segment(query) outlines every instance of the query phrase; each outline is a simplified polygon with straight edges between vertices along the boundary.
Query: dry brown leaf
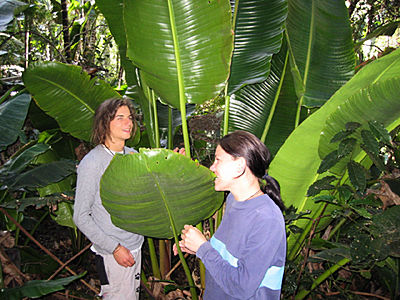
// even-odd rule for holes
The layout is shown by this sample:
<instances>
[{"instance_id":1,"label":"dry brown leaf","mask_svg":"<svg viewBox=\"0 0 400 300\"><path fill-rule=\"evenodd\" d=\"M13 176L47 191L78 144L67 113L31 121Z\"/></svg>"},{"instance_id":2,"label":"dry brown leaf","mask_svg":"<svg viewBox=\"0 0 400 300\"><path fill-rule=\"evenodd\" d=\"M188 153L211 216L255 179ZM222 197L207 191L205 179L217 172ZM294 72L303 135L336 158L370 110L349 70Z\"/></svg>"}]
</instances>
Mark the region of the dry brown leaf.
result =
<instances>
[{"instance_id":1,"label":"dry brown leaf","mask_svg":"<svg viewBox=\"0 0 400 300\"><path fill-rule=\"evenodd\" d=\"M391 188L390 187L385 181L381 180L380 179L381 188L377 190L369 189L367 190L367 194L374 194L378 196L381 200L383 204L382 210L383 208L383 210L392 205L400 205L400 198L396 193L392 192Z\"/></svg>"}]
</instances>

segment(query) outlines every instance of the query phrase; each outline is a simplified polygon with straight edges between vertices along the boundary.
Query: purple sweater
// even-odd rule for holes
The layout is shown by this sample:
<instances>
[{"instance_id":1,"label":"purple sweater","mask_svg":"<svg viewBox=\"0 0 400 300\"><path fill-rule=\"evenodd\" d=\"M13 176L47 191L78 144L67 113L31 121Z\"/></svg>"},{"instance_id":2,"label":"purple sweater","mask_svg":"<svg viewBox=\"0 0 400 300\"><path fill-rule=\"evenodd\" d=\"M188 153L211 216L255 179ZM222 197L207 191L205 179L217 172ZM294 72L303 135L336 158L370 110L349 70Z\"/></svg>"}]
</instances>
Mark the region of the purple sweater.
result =
<instances>
[{"instance_id":1,"label":"purple sweater","mask_svg":"<svg viewBox=\"0 0 400 300\"><path fill-rule=\"evenodd\" d=\"M239 202L234 199L233 195L229 193L226 204L226 210L219 228L211 239L200 247L196 254L202 261L206 268L206 287L204 300L243 299L280 299L280 293L284 269L286 253L286 237L284 220L281 211L269 197L265 194L250 200Z\"/></svg>"}]
</instances>

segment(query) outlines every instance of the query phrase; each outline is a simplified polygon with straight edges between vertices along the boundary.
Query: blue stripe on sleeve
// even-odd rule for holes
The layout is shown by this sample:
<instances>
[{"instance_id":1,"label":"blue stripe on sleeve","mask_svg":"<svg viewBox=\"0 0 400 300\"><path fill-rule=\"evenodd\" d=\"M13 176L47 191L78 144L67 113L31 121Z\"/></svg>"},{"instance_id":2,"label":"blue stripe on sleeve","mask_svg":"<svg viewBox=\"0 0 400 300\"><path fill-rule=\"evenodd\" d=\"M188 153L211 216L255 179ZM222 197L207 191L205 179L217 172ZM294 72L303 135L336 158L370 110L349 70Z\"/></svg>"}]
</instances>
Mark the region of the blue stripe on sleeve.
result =
<instances>
[{"instance_id":1,"label":"blue stripe on sleeve","mask_svg":"<svg viewBox=\"0 0 400 300\"><path fill-rule=\"evenodd\" d=\"M275 266L271 266L267 271L260 285L260 287L266 287L273 290L280 290L281 288L283 278L284 270L284 266L280 267Z\"/></svg>"},{"instance_id":2,"label":"blue stripe on sleeve","mask_svg":"<svg viewBox=\"0 0 400 300\"><path fill-rule=\"evenodd\" d=\"M271 266L267 271L259 287L266 287L273 290L280 290L282 283L284 271L284 266L280 267L275 266ZM231 254L226 248L225 244L213 236L210 240L211 245L221 256L224 260L228 262L231 266L236 267L238 266L238 259Z\"/></svg>"},{"instance_id":3,"label":"blue stripe on sleeve","mask_svg":"<svg viewBox=\"0 0 400 300\"><path fill-rule=\"evenodd\" d=\"M222 257L225 260L232 266L237 267L237 263L238 259L231 254L226 248L225 244L213 236L210 240L211 245L214 249L218 251L218 252Z\"/></svg>"}]
</instances>

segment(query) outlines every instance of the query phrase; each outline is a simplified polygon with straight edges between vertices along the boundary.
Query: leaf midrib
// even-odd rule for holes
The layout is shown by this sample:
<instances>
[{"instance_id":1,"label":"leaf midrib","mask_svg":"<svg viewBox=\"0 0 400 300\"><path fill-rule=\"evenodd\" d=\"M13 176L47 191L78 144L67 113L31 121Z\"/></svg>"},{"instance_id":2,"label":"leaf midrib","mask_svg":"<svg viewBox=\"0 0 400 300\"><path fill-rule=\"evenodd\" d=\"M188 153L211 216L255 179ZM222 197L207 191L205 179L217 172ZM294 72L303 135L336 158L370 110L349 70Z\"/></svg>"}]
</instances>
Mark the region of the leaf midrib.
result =
<instances>
[{"instance_id":1,"label":"leaf midrib","mask_svg":"<svg viewBox=\"0 0 400 300\"><path fill-rule=\"evenodd\" d=\"M171 211L167 203L165 194L164 193L160 184L149 165L148 161L148 157L143 154L145 158L145 165L148 172L150 174L154 181L156 185L163 202L168 215L173 232L173 233L177 235L175 224L175 223L172 217Z\"/></svg>"},{"instance_id":2,"label":"leaf midrib","mask_svg":"<svg viewBox=\"0 0 400 300\"><path fill-rule=\"evenodd\" d=\"M89 106L86 104L84 100L80 98L75 94L66 89L62 86L53 81L47 79L47 78L39 76L37 76L37 78L50 84L64 91L70 95L77 100L84 106L94 115L95 111Z\"/></svg>"}]
</instances>

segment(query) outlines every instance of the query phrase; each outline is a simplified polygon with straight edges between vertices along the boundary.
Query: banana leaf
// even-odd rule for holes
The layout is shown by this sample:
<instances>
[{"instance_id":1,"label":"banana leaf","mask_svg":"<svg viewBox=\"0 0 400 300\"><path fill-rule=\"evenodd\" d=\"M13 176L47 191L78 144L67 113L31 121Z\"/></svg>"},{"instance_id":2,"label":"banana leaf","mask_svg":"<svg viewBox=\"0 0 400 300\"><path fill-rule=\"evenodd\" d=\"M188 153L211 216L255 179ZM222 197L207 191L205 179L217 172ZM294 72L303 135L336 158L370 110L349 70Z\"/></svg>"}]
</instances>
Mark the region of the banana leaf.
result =
<instances>
[{"instance_id":1,"label":"banana leaf","mask_svg":"<svg viewBox=\"0 0 400 300\"><path fill-rule=\"evenodd\" d=\"M279 52L281 46L285 20L287 15L287 0L255 0L251 1L241 0L230 0L234 14L233 20L234 36L234 48L232 60L231 72L228 84L228 94L232 94L246 84L260 83L266 80L270 70L270 64L272 55Z\"/></svg>"},{"instance_id":2,"label":"banana leaf","mask_svg":"<svg viewBox=\"0 0 400 300\"><path fill-rule=\"evenodd\" d=\"M229 131L244 130L253 133L263 141L268 147L272 154L275 154L295 127L295 121L297 108L296 97L293 80L290 71L290 65L288 61L288 55L286 43L284 42L280 52L276 55L274 55L271 64L271 70L268 79L261 83L247 85L232 95L230 102L229 117Z\"/></svg>"},{"instance_id":3,"label":"banana leaf","mask_svg":"<svg viewBox=\"0 0 400 300\"><path fill-rule=\"evenodd\" d=\"M125 79L128 85L128 88L125 95L131 98L140 105L141 111L144 117L143 124L146 129L145 135L147 134L150 147L156 147L157 144L155 132L156 131L154 119L154 114L153 107L150 100L145 95L143 91L143 83L140 87L138 75L139 71L127 56L127 43L124 22L120 22L124 17L124 9L123 0L111 0L98 0L95 2L106 19L112 34L118 46L120 57L121 65L124 69L125 73Z\"/></svg>"},{"instance_id":4,"label":"banana leaf","mask_svg":"<svg viewBox=\"0 0 400 300\"><path fill-rule=\"evenodd\" d=\"M0 105L0 133L1 131L0 140L0 150L4 150L7 146L15 142L20 133L26 117L31 99L30 95L26 94L22 94L8 100Z\"/></svg>"},{"instance_id":5,"label":"banana leaf","mask_svg":"<svg viewBox=\"0 0 400 300\"><path fill-rule=\"evenodd\" d=\"M181 109L180 99L185 98L185 102L200 104L217 96L224 87L228 77L233 44L231 28L231 9L229 1L178 1L174 0L162 1L124 1L124 21L128 45L126 54L141 71L141 76L151 89L166 103L175 108Z\"/></svg>"},{"instance_id":6,"label":"banana leaf","mask_svg":"<svg viewBox=\"0 0 400 300\"><path fill-rule=\"evenodd\" d=\"M286 29L285 38L279 53L274 55L272 59L271 71L267 80L259 84L255 84L244 87L232 95L229 113L229 131L240 129L251 132L260 138L268 146L272 153L276 153L287 137L298 124L306 118L308 111L301 106L318 106L322 104L353 75L355 64L351 33L347 10L342 2L334 0L314 2L313 6L310 1L289 1L288 14L286 21ZM321 17L322 12L327 14Z\"/></svg>"},{"instance_id":7,"label":"banana leaf","mask_svg":"<svg viewBox=\"0 0 400 300\"><path fill-rule=\"evenodd\" d=\"M347 9L344 1L330 0L319 1L305 0L301 1L293 0L288 0L288 14L286 22L286 29L293 68L299 72L301 78L301 82L297 88L297 92L300 103L307 107L321 106L345 83L354 75L355 58L352 40L352 34Z\"/></svg>"},{"instance_id":8,"label":"banana leaf","mask_svg":"<svg viewBox=\"0 0 400 300\"><path fill-rule=\"evenodd\" d=\"M350 88L342 93L342 97L350 98L340 106L341 110L331 114L327 120L320 138L319 156L323 157L334 149L335 145L329 142L337 132L345 128L345 123L351 121L366 125L367 122L374 120L383 124L389 132L399 124L400 113L400 102L398 96L398 88L400 72L400 53L398 50L373 63L366 65L362 70L361 77L358 82L352 84L352 88L356 89L356 92ZM370 75L380 73L379 81L375 77Z\"/></svg>"},{"instance_id":9,"label":"banana leaf","mask_svg":"<svg viewBox=\"0 0 400 300\"><path fill-rule=\"evenodd\" d=\"M50 146L42 143L38 143L30 147L19 153L7 161L0 169L0 176L7 174L17 174L23 171L35 158L37 156L49 150Z\"/></svg>"},{"instance_id":10,"label":"banana leaf","mask_svg":"<svg viewBox=\"0 0 400 300\"><path fill-rule=\"evenodd\" d=\"M65 289L65 286L69 284L73 281L82 277L87 273L85 272L75 276L71 276L54 280L46 281L48 280L33 280L26 283L23 286L14 288L0 289L0 298L3 299L14 300L18 300L26 297L31 298L38 298L45 295L61 290Z\"/></svg>"},{"instance_id":11,"label":"banana leaf","mask_svg":"<svg viewBox=\"0 0 400 300\"><path fill-rule=\"evenodd\" d=\"M72 184L75 180L75 173L72 174L57 182L51 183L45 186L37 188L40 197L55 195L66 193L73 190ZM73 221L73 205L69 202L64 201L57 203L57 209L52 211L51 218L56 221L59 225L66 226L71 228L76 229L76 225ZM42 165L60 160L58 153L51 149L40 155L35 159L35 163Z\"/></svg>"},{"instance_id":12,"label":"banana leaf","mask_svg":"<svg viewBox=\"0 0 400 300\"><path fill-rule=\"evenodd\" d=\"M327 153L331 147L329 138L337 128L343 129L342 125L347 122L356 120L368 113L368 120L381 120L389 129L400 124L400 110L398 98L398 87L400 83L400 49L375 61L359 71L351 80L334 94L330 100L295 129L280 149L271 163L269 173L279 181L282 191L282 196L286 206L294 205L299 212L308 209L312 211L311 218L316 218L321 212L322 204L315 204L312 198L306 196L308 187L319 178L317 171L321 161L320 154ZM302 235L291 235L288 240L288 259L293 259L302 243L305 235L310 227L312 221L298 221L294 224L305 230ZM333 129L325 132L329 128Z\"/></svg>"},{"instance_id":13,"label":"banana leaf","mask_svg":"<svg viewBox=\"0 0 400 300\"><path fill-rule=\"evenodd\" d=\"M25 85L40 108L56 120L60 126L61 130L68 133L77 138L82 140L89 141L91 132L94 113L97 107L105 100L111 98L120 98L120 95L109 85L103 81L93 79L78 66L69 65L56 62L50 62L36 65L26 70L23 75L23 80Z\"/></svg>"},{"instance_id":14,"label":"banana leaf","mask_svg":"<svg viewBox=\"0 0 400 300\"><path fill-rule=\"evenodd\" d=\"M60 160L38 166L34 168L24 172L12 178L9 178L3 182L10 190L16 190L22 188L26 188L28 189L42 187L46 186L52 183L57 182L76 172L76 162L69 160Z\"/></svg>"},{"instance_id":15,"label":"banana leaf","mask_svg":"<svg viewBox=\"0 0 400 300\"><path fill-rule=\"evenodd\" d=\"M125 230L156 238L168 239L179 233L184 224L195 224L210 216L223 204L223 193L215 192L213 182L214 176L211 171L186 157L167 149L155 149L151 150L142 148L139 153L127 155L116 155L113 159L102 177L100 187L100 194L104 206L110 214L112 220L115 225Z\"/></svg>"}]
</instances>

